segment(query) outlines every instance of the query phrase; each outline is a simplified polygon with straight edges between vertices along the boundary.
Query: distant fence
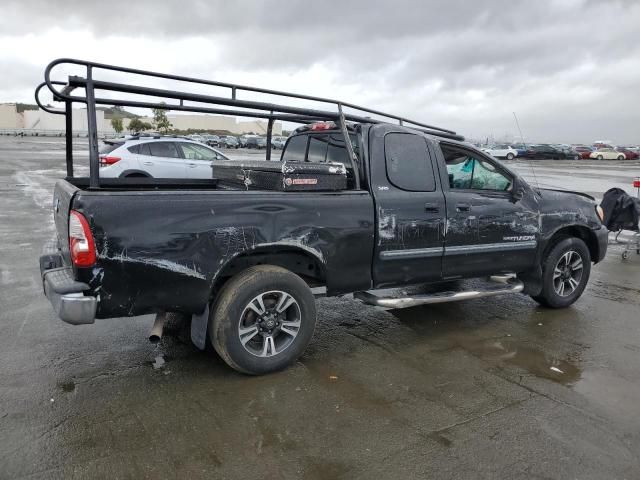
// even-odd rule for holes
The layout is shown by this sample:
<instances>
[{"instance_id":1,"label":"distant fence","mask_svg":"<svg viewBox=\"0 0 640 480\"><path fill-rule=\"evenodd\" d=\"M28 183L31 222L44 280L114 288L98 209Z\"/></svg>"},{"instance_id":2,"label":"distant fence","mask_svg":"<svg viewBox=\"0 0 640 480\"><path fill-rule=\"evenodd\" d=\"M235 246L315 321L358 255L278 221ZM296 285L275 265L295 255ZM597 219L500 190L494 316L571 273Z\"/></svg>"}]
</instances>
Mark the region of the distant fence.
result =
<instances>
[{"instance_id":1,"label":"distant fence","mask_svg":"<svg viewBox=\"0 0 640 480\"><path fill-rule=\"evenodd\" d=\"M47 137L65 137L65 130L55 130L33 129L18 129L14 128L12 129L0 129L0 136L27 136L34 137L38 136ZM112 132L102 132L98 131L98 138L106 138L120 136ZM73 137L82 138L86 138L88 134L87 130L80 130L78 131L73 131Z\"/></svg>"}]
</instances>

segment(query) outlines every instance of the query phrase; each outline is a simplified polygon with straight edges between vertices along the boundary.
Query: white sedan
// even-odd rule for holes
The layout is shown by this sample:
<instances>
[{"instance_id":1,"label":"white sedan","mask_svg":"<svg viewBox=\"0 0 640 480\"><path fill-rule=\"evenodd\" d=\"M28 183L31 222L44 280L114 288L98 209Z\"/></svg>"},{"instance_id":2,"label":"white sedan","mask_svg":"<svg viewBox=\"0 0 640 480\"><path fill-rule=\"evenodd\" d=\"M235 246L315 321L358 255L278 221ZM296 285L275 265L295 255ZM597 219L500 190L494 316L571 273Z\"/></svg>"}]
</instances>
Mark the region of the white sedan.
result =
<instances>
[{"instance_id":1,"label":"white sedan","mask_svg":"<svg viewBox=\"0 0 640 480\"><path fill-rule=\"evenodd\" d=\"M592 152L589 157L593 159L604 160L602 159L609 160L625 160L626 157L624 153L618 151L612 148L601 148Z\"/></svg>"},{"instance_id":2,"label":"white sedan","mask_svg":"<svg viewBox=\"0 0 640 480\"><path fill-rule=\"evenodd\" d=\"M100 176L104 178L131 177L176 178L191 178L208 179L212 178L212 163L217 160L230 160L224 154L203 144L184 139L169 137L134 137L129 139L111 140L105 141L105 145L100 150Z\"/></svg>"},{"instance_id":3,"label":"white sedan","mask_svg":"<svg viewBox=\"0 0 640 480\"><path fill-rule=\"evenodd\" d=\"M508 160L512 160L514 158L518 155L518 151L511 146L504 144L496 145L486 148L481 149L486 153L496 158L504 158Z\"/></svg>"}]
</instances>

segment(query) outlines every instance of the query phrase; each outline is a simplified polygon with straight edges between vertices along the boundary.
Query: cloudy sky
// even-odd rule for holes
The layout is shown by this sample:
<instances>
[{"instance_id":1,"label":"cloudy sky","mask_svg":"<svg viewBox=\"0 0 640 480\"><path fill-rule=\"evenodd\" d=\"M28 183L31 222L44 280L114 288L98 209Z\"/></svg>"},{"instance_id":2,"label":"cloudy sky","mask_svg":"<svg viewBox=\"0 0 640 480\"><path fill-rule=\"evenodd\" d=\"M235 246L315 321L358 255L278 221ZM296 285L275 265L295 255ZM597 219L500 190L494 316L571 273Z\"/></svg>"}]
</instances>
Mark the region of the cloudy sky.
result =
<instances>
[{"instance_id":1,"label":"cloudy sky","mask_svg":"<svg viewBox=\"0 0 640 480\"><path fill-rule=\"evenodd\" d=\"M41 81L44 66L54 58L64 56L337 98L447 127L474 138L517 134L512 111L517 113L526 141L583 142L606 138L618 143L640 143L640 1L552 0L523 1L511 0L314 1L178 1L3 0L0 26L0 101L32 101L34 86Z\"/></svg>"}]
</instances>

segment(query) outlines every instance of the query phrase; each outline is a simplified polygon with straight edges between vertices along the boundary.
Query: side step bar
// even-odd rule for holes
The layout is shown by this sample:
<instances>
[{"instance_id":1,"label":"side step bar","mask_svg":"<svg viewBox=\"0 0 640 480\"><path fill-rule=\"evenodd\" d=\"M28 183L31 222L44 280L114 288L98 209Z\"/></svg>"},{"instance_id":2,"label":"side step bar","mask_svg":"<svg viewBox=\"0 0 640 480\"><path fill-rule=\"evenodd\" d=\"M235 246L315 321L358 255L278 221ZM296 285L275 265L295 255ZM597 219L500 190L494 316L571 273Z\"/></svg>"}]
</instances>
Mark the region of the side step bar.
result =
<instances>
[{"instance_id":1,"label":"side step bar","mask_svg":"<svg viewBox=\"0 0 640 480\"><path fill-rule=\"evenodd\" d=\"M354 293L354 298L361 300L365 304L394 309L405 308L423 305L450 302L494 296L512 293L519 293L523 291L524 287L523 282L514 277L495 276L490 278L491 282L485 289L462 291L450 291L401 297L383 296L375 293L375 291L363 291Z\"/></svg>"}]
</instances>

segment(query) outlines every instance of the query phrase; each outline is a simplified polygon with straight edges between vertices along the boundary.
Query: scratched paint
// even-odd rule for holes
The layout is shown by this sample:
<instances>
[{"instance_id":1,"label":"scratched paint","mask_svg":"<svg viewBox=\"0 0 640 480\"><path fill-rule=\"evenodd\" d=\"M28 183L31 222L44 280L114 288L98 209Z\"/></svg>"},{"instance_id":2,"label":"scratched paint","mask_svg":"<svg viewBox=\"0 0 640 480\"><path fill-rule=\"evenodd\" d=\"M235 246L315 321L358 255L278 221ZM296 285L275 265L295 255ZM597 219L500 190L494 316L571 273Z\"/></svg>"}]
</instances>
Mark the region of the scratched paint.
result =
<instances>
[{"instance_id":1,"label":"scratched paint","mask_svg":"<svg viewBox=\"0 0 640 480\"><path fill-rule=\"evenodd\" d=\"M130 257L126 254L126 250L123 250L120 254L112 256L106 256L100 255L99 258L124 263L134 263L152 266L195 278L204 280L206 278L204 274L198 271L195 266L191 268L183 264L164 259L139 257L135 258Z\"/></svg>"}]
</instances>

